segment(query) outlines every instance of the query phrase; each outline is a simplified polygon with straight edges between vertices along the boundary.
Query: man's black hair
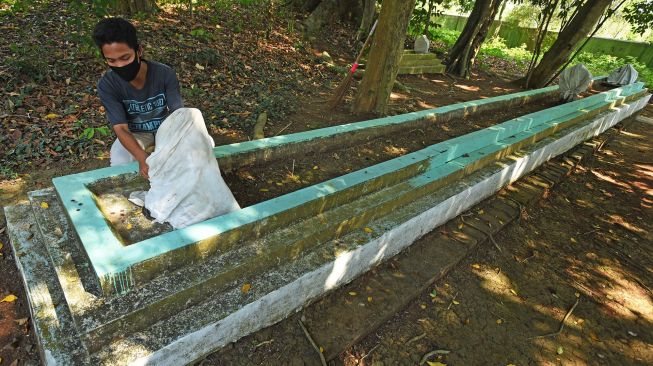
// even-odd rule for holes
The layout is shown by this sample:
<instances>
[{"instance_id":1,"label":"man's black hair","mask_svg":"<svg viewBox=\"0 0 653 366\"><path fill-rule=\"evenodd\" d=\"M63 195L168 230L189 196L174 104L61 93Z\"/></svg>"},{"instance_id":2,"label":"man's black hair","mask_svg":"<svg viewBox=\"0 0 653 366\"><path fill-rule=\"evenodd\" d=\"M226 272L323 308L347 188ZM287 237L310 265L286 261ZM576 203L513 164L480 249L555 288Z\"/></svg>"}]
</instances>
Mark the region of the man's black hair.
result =
<instances>
[{"instance_id":1,"label":"man's black hair","mask_svg":"<svg viewBox=\"0 0 653 366\"><path fill-rule=\"evenodd\" d=\"M139 46L136 29L130 22L122 18L115 17L113 18L106 18L101 20L95 27L93 34L93 39L96 44L101 50L103 45L118 42L126 43L131 48L137 51Z\"/></svg>"}]
</instances>

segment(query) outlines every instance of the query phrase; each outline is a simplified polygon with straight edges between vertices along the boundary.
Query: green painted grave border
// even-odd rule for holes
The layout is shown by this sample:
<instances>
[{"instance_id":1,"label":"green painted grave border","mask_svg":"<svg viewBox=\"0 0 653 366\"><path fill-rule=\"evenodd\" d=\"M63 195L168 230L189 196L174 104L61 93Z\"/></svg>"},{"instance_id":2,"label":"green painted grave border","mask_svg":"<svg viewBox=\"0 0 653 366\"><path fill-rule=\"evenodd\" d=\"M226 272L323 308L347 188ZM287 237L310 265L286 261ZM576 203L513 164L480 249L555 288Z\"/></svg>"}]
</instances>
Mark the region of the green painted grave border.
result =
<instances>
[{"instance_id":1,"label":"green painted grave border","mask_svg":"<svg viewBox=\"0 0 653 366\"><path fill-rule=\"evenodd\" d=\"M87 186L101 179L124 174L135 174L136 164L102 169L53 179L54 185L87 253L95 271L107 292L115 291L122 292L129 290L134 284L133 267L142 265L149 266L151 260L164 254L196 244L193 249L199 257L205 256L216 250L201 244L206 240L258 221L274 221L274 216L312 201L327 197L414 164L420 164L415 173L454 159L488 144L495 143L501 139L527 130L538 124L602 103L608 102L620 96L626 96L642 90L643 84L639 83L599 94L574 102L514 119L492 127L434 145L422 150L394 159L245 208L238 211L124 247L113 234L104 217L97 207ZM286 139L274 138L216 148L216 152L235 154L257 148L261 149L276 144L307 141L326 132L316 130L297 134ZM381 125L383 119L388 123L403 123L439 110L453 110L455 105L409 114L413 118L404 115L323 129L335 132L345 129L371 128ZM154 266L163 269L178 264L169 259ZM459 103L458 107L476 105L489 100ZM505 100L510 96L496 97Z\"/></svg>"}]
</instances>

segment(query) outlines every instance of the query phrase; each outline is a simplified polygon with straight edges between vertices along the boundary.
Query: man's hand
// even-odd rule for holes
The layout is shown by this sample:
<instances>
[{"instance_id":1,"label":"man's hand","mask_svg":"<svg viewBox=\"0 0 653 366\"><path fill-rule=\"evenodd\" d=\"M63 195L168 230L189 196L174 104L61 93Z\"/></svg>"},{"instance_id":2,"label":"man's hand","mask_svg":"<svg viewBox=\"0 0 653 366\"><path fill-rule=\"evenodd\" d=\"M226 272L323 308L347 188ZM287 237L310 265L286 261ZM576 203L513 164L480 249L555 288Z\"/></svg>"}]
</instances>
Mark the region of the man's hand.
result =
<instances>
[{"instance_id":1,"label":"man's hand","mask_svg":"<svg viewBox=\"0 0 653 366\"><path fill-rule=\"evenodd\" d=\"M142 161L139 161L139 172L142 177L148 180L149 180L149 174L148 176L149 168L144 158Z\"/></svg>"},{"instance_id":2,"label":"man's hand","mask_svg":"<svg viewBox=\"0 0 653 366\"><path fill-rule=\"evenodd\" d=\"M139 171L140 175L149 180L149 166L147 165L146 160L149 155L150 154L146 153L136 140L132 134L129 130L127 124L118 124L113 126L115 132L118 138L121 143L125 148L139 163Z\"/></svg>"}]
</instances>

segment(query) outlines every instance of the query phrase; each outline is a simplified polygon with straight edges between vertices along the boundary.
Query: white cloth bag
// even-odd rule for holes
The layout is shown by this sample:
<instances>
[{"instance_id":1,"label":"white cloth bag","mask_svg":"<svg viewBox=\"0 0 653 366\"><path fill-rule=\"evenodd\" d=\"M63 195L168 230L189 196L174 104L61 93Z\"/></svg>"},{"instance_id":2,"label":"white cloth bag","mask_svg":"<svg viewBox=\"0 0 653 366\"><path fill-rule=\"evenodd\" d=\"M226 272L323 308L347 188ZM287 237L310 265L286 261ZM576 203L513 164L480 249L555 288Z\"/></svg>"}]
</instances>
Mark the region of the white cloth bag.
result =
<instances>
[{"instance_id":1,"label":"white cloth bag","mask_svg":"<svg viewBox=\"0 0 653 366\"><path fill-rule=\"evenodd\" d=\"M194 108L180 108L167 117L157 131L155 143L155 151L145 160L149 167L150 189L145 196L144 204L156 222L167 222L177 229L240 209L233 195L221 176L218 164L213 153L214 142L208 133L201 112Z\"/></svg>"},{"instance_id":2,"label":"white cloth bag","mask_svg":"<svg viewBox=\"0 0 653 366\"><path fill-rule=\"evenodd\" d=\"M608 84L622 86L631 84L636 82L638 77L638 72L631 64L627 64L623 66L614 70L608 77L606 81Z\"/></svg>"},{"instance_id":3,"label":"white cloth bag","mask_svg":"<svg viewBox=\"0 0 653 366\"><path fill-rule=\"evenodd\" d=\"M566 69L560 74L559 85L560 98L566 101L575 100L579 94L586 91L592 82L592 75L583 64L578 64L574 66Z\"/></svg>"}]
</instances>

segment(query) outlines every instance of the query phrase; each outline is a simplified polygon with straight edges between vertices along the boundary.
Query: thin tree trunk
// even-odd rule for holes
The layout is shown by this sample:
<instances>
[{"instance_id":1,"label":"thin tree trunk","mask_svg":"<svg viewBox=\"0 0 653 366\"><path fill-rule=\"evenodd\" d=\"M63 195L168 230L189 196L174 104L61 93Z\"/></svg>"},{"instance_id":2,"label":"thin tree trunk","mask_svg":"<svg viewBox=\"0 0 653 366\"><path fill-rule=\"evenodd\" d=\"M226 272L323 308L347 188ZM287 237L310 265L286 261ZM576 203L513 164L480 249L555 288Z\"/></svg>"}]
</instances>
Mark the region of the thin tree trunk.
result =
<instances>
[{"instance_id":1,"label":"thin tree trunk","mask_svg":"<svg viewBox=\"0 0 653 366\"><path fill-rule=\"evenodd\" d=\"M549 2L542 15L543 17L538 28L538 32L535 44L534 46L533 55L528 67L527 75L525 85L526 88L528 88L533 69L540 55L541 49L542 44L546 36L551 19L554 13L558 3L558 0L553 3Z\"/></svg>"},{"instance_id":2,"label":"thin tree trunk","mask_svg":"<svg viewBox=\"0 0 653 366\"><path fill-rule=\"evenodd\" d=\"M586 38L598 22L605 11L610 5L613 0L597 0L585 2L574 17L560 33L556 40L548 51L544 55L538 65L534 68L531 76L530 85L537 88L545 85L561 66L566 63L569 57L580 41Z\"/></svg>"},{"instance_id":3,"label":"thin tree trunk","mask_svg":"<svg viewBox=\"0 0 653 366\"><path fill-rule=\"evenodd\" d=\"M377 114L384 114L397 73L399 62L403 53L403 46L410 17L415 5L415 0L384 0L382 6L375 35L372 44L365 73L352 107L354 112L373 112Z\"/></svg>"},{"instance_id":4,"label":"thin tree trunk","mask_svg":"<svg viewBox=\"0 0 653 366\"><path fill-rule=\"evenodd\" d=\"M503 2L499 11L499 13L498 17L499 23L496 28L493 34L493 37L498 36L501 29L503 23L502 18L508 1L503 1Z\"/></svg>"},{"instance_id":5,"label":"thin tree trunk","mask_svg":"<svg viewBox=\"0 0 653 366\"><path fill-rule=\"evenodd\" d=\"M308 12L312 12L318 7L321 2L321 0L308 0L306 1L305 1L301 8L302 11Z\"/></svg>"},{"instance_id":6,"label":"thin tree trunk","mask_svg":"<svg viewBox=\"0 0 653 366\"><path fill-rule=\"evenodd\" d=\"M433 12L434 4L436 0L429 0L428 5L427 17L426 20L423 33L424 35L429 36L429 28L431 23L431 19Z\"/></svg>"},{"instance_id":7,"label":"thin tree trunk","mask_svg":"<svg viewBox=\"0 0 653 366\"><path fill-rule=\"evenodd\" d=\"M477 0L461 34L452 48L449 55L449 59L447 67L447 73L451 73L463 77L467 77L482 43L485 39L488 31L501 4L502 0Z\"/></svg>"},{"instance_id":8,"label":"thin tree trunk","mask_svg":"<svg viewBox=\"0 0 653 366\"><path fill-rule=\"evenodd\" d=\"M376 0L363 0L364 5L363 8L363 14L362 18L357 34L357 40L362 41L366 37L370 30L373 23L374 16L375 14L375 10Z\"/></svg>"},{"instance_id":9,"label":"thin tree trunk","mask_svg":"<svg viewBox=\"0 0 653 366\"><path fill-rule=\"evenodd\" d=\"M304 22L307 34L315 34L321 30L325 26L334 22L339 19L350 20L354 17L356 13L360 14L360 0L322 0Z\"/></svg>"},{"instance_id":10,"label":"thin tree trunk","mask_svg":"<svg viewBox=\"0 0 653 366\"><path fill-rule=\"evenodd\" d=\"M127 14L146 13L152 13L158 10L158 8L156 5L155 0L117 0L115 4L117 11L123 13Z\"/></svg>"}]
</instances>

